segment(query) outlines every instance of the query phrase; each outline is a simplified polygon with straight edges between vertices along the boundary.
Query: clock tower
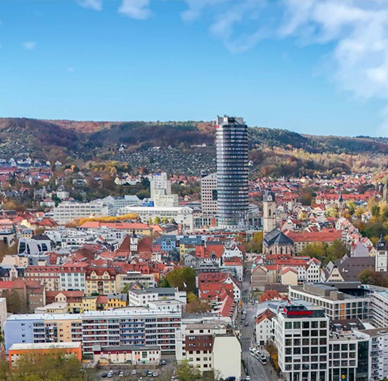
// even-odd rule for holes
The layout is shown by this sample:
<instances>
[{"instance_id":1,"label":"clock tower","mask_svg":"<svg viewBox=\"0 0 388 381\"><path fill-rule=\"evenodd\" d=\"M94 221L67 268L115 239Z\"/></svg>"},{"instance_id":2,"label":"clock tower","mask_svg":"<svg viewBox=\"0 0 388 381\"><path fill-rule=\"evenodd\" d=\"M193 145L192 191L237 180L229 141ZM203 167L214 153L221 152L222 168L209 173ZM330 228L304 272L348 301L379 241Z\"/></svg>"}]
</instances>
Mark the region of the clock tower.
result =
<instances>
[{"instance_id":1,"label":"clock tower","mask_svg":"<svg viewBox=\"0 0 388 381\"><path fill-rule=\"evenodd\" d=\"M388 269L388 250L387 243L383 236L381 235L379 240L377 244L377 253L375 259L375 268L377 272L386 272Z\"/></svg>"},{"instance_id":2,"label":"clock tower","mask_svg":"<svg viewBox=\"0 0 388 381\"><path fill-rule=\"evenodd\" d=\"M276 203L275 196L274 192L270 191L266 191L264 194L263 199L263 237L274 229L276 228Z\"/></svg>"},{"instance_id":3,"label":"clock tower","mask_svg":"<svg viewBox=\"0 0 388 381\"><path fill-rule=\"evenodd\" d=\"M138 238L134 230L133 229L132 234L130 237L130 250L131 254L134 253L136 253L138 250Z\"/></svg>"}]
</instances>

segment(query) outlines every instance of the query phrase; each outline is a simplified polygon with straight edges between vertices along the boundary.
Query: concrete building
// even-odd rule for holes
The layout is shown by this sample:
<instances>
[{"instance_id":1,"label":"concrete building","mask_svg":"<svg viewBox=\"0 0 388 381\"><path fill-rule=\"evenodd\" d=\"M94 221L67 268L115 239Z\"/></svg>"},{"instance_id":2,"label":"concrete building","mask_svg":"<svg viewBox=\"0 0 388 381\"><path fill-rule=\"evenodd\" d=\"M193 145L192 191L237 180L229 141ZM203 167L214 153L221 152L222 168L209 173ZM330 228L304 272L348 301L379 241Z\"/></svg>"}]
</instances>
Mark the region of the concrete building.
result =
<instances>
[{"instance_id":1,"label":"concrete building","mask_svg":"<svg viewBox=\"0 0 388 381\"><path fill-rule=\"evenodd\" d=\"M102 201L92 201L88 203L84 203L76 202L64 201L66 202L61 202L58 206L53 208L53 219L59 224L63 225L76 219L92 217L113 216L112 208L107 205Z\"/></svg>"},{"instance_id":2,"label":"concrete building","mask_svg":"<svg viewBox=\"0 0 388 381\"><path fill-rule=\"evenodd\" d=\"M233 229L242 228L247 225L248 201L248 141L247 126L242 118L223 116L225 117L217 117L216 124L217 169L217 206L218 224L220 228Z\"/></svg>"},{"instance_id":3,"label":"concrete building","mask_svg":"<svg viewBox=\"0 0 388 381\"><path fill-rule=\"evenodd\" d=\"M167 300L175 300L180 302L186 305L186 298L187 296L185 291L180 291L176 288L149 288L140 290L134 289L128 291L128 300L129 306L147 306L153 302Z\"/></svg>"},{"instance_id":4,"label":"concrete building","mask_svg":"<svg viewBox=\"0 0 388 381\"><path fill-rule=\"evenodd\" d=\"M82 342L82 331L81 327L82 321L81 316L76 314L22 314L18 315L11 315L6 319L4 331L6 353L13 344L21 344L25 343L29 344L44 343Z\"/></svg>"},{"instance_id":5,"label":"concrete building","mask_svg":"<svg viewBox=\"0 0 388 381\"><path fill-rule=\"evenodd\" d=\"M124 274L118 274L117 277L119 284L119 289L122 290L126 284L130 285L136 283L138 283L142 286L146 288L152 288L156 286L155 274L143 274L139 271L130 271Z\"/></svg>"},{"instance_id":6,"label":"concrete building","mask_svg":"<svg viewBox=\"0 0 388 381\"><path fill-rule=\"evenodd\" d=\"M222 378L234 377L238 380L241 375L241 346L238 340L224 321L214 318L214 321L192 322L183 319L181 330L177 331L177 349L176 356L178 363L184 360L189 361L190 365L203 373L209 371L213 370L219 373Z\"/></svg>"},{"instance_id":7,"label":"concrete building","mask_svg":"<svg viewBox=\"0 0 388 381\"><path fill-rule=\"evenodd\" d=\"M54 303L48 304L45 306L39 307L35 309L35 313L38 314L66 314L69 312L68 303L64 302L56 302Z\"/></svg>"},{"instance_id":8,"label":"concrete building","mask_svg":"<svg viewBox=\"0 0 388 381\"><path fill-rule=\"evenodd\" d=\"M174 219L177 224L181 225L184 231L192 231L194 228L193 209L186 207L126 207L122 208L118 211L118 215L123 215L132 213L137 214L141 221L145 223L151 218L152 220L156 217L170 219L168 220Z\"/></svg>"},{"instance_id":9,"label":"concrete building","mask_svg":"<svg viewBox=\"0 0 388 381\"><path fill-rule=\"evenodd\" d=\"M217 175L218 174L214 173L201 177L201 207L203 216L215 216L217 213Z\"/></svg>"},{"instance_id":10,"label":"concrete building","mask_svg":"<svg viewBox=\"0 0 388 381\"><path fill-rule=\"evenodd\" d=\"M171 194L171 183L168 179L167 173L164 172L160 173L154 173L150 182L150 190L151 198L154 202L154 207L178 207L178 194Z\"/></svg>"},{"instance_id":11,"label":"concrete building","mask_svg":"<svg viewBox=\"0 0 388 381\"><path fill-rule=\"evenodd\" d=\"M291 305L284 308L273 320L275 344L278 350L278 358L279 366L284 376L286 381L301 381L305 380L318 381L328 381L329 356L328 351L329 325L329 318L325 316L324 310L318 307L308 307Z\"/></svg>"},{"instance_id":12,"label":"concrete building","mask_svg":"<svg viewBox=\"0 0 388 381\"><path fill-rule=\"evenodd\" d=\"M82 328L83 348L84 354L93 354L93 346L98 345L105 347L112 347L132 345L155 346L159 346L163 354L175 354L175 331L181 327L181 311L171 311L167 312L156 310L152 310L142 307L136 307L132 308L126 308L109 311L94 311L86 312L81 315L82 319Z\"/></svg>"},{"instance_id":13,"label":"concrete building","mask_svg":"<svg viewBox=\"0 0 388 381\"><path fill-rule=\"evenodd\" d=\"M302 286L289 286L289 296L290 300L301 299L309 302L324 309L326 316L333 320L350 319L355 319L366 320L371 316L369 311L371 296L371 291L363 286L360 282L343 282L339 283L324 283L308 284L306 283Z\"/></svg>"}]
</instances>

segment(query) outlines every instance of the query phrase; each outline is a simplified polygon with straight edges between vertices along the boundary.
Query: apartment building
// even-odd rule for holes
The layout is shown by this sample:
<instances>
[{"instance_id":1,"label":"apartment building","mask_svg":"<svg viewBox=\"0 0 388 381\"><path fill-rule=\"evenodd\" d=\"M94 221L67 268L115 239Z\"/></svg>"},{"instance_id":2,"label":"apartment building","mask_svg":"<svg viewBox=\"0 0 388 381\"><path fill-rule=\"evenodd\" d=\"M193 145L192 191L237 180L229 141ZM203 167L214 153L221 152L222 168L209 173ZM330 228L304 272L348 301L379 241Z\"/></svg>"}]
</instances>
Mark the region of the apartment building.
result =
<instances>
[{"instance_id":1,"label":"apartment building","mask_svg":"<svg viewBox=\"0 0 388 381\"><path fill-rule=\"evenodd\" d=\"M371 296L370 309L370 315L372 323L375 327L388 327L388 290L374 289Z\"/></svg>"},{"instance_id":2,"label":"apartment building","mask_svg":"<svg viewBox=\"0 0 388 381\"><path fill-rule=\"evenodd\" d=\"M59 290L64 291L74 291L76 290L86 292L86 275L88 264L84 263L67 263L61 266L60 273L60 277Z\"/></svg>"},{"instance_id":3,"label":"apartment building","mask_svg":"<svg viewBox=\"0 0 388 381\"><path fill-rule=\"evenodd\" d=\"M63 225L76 219L86 218L91 217L98 217L114 215L112 213L113 208L101 201L92 201L87 203L74 202L66 201L62 202L57 206L53 208L53 217L54 221L61 225Z\"/></svg>"},{"instance_id":4,"label":"apartment building","mask_svg":"<svg viewBox=\"0 0 388 381\"><path fill-rule=\"evenodd\" d=\"M181 330L177 331L177 349L176 356L178 363L186 359L191 366L197 369L201 372L205 372L213 370L219 372L220 376L224 378L231 377L239 378L241 374L241 346L238 340L234 335L225 322L221 320L215 319L213 321L197 322L191 323L187 321L183 320Z\"/></svg>"},{"instance_id":5,"label":"apartment building","mask_svg":"<svg viewBox=\"0 0 388 381\"><path fill-rule=\"evenodd\" d=\"M150 194L152 201L153 199L155 207L178 207L178 194L171 194L171 183L168 179L167 173L164 172L160 173L154 173L150 182Z\"/></svg>"},{"instance_id":6,"label":"apartment building","mask_svg":"<svg viewBox=\"0 0 388 381\"><path fill-rule=\"evenodd\" d=\"M80 315L74 314L21 314L19 315L12 315L7 318L4 328L5 340L5 346L7 353L13 344L21 344L25 343L29 344L44 343L73 342L82 342L82 320Z\"/></svg>"},{"instance_id":7,"label":"apartment building","mask_svg":"<svg viewBox=\"0 0 388 381\"><path fill-rule=\"evenodd\" d=\"M122 291L118 287L119 282L116 278L117 274L117 270L113 268L101 267L88 267L85 274L86 294L90 295L95 294L106 295L116 293Z\"/></svg>"},{"instance_id":8,"label":"apartment building","mask_svg":"<svg viewBox=\"0 0 388 381\"><path fill-rule=\"evenodd\" d=\"M60 286L60 282L61 266L29 266L25 268L24 275L26 279L38 281L45 286L46 291L58 291Z\"/></svg>"},{"instance_id":9,"label":"apartment building","mask_svg":"<svg viewBox=\"0 0 388 381\"><path fill-rule=\"evenodd\" d=\"M160 347L162 354L174 354L176 345L175 342L175 331L181 327L181 311L172 311L168 312L157 310L152 310L142 307L126 308L107 311L93 311L82 313L82 326L83 346L84 354L93 354L93 345L99 345L102 347L112 347L132 345L154 346L156 345Z\"/></svg>"},{"instance_id":10,"label":"apartment building","mask_svg":"<svg viewBox=\"0 0 388 381\"><path fill-rule=\"evenodd\" d=\"M290 300L303 300L311 303L324 309L326 315L332 320L354 319L367 320L370 316L370 310L371 290L365 287L359 282L352 282L330 283L325 283L305 284L302 286L289 286L289 296Z\"/></svg>"},{"instance_id":11,"label":"apartment building","mask_svg":"<svg viewBox=\"0 0 388 381\"><path fill-rule=\"evenodd\" d=\"M186 306L186 300L187 296L185 291L179 291L178 288L149 288L145 289L137 290L138 289L129 290L128 295L128 302L129 306L148 306L152 302L166 300L176 300L181 302Z\"/></svg>"},{"instance_id":12,"label":"apartment building","mask_svg":"<svg viewBox=\"0 0 388 381\"><path fill-rule=\"evenodd\" d=\"M119 289L122 290L126 284L130 285L134 283L138 283L145 288L154 287L156 286L155 274L144 274L139 271L129 271L124 274L118 274L117 277L119 284Z\"/></svg>"}]
</instances>

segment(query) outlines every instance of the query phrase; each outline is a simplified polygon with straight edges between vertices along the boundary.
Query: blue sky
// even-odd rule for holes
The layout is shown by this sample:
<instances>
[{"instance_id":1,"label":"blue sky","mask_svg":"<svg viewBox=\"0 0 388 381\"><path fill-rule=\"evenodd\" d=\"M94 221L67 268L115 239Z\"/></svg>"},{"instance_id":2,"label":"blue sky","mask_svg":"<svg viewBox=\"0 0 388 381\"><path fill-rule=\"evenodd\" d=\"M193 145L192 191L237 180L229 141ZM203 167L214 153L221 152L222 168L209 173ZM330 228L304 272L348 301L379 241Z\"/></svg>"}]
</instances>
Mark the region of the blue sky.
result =
<instances>
[{"instance_id":1,"label":"blue sky","mask_svg":"<svg viewBox=\"0 0 388 381\"><path fill-rule=\"evenodd\" d=\"M127 120L213 120L217 114L242 115L250 126L263 126L321 135L388 135L388 3L379 1L239 0L180 0L80 0L2 0L0 4L0 117L122 121Z\"/></svg>"}]
</instances>

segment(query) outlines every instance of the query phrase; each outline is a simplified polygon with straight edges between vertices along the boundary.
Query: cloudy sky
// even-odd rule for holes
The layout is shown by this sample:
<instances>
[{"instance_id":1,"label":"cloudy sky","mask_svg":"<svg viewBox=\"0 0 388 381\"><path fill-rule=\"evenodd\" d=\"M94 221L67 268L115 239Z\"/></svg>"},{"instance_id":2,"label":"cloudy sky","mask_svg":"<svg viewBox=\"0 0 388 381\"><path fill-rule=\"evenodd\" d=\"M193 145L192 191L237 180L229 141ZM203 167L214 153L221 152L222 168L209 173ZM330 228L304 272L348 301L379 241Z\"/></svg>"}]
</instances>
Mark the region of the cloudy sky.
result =
<instances>
[{"instance_id":1,"label":"cloudy sky","mask_svg":"<svg viewBox=\"0 0 388 381\"><path fill-rule=\"evenodd\" d=\"M336 0L118 0L2 0L0 4L0 116L90 120L212 120L218 114L242 115L250 126L264 126L322 135L388 135L388 1Z\"/></svg>"}]
</instances>

